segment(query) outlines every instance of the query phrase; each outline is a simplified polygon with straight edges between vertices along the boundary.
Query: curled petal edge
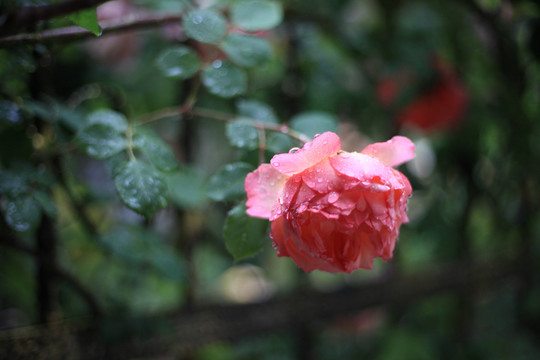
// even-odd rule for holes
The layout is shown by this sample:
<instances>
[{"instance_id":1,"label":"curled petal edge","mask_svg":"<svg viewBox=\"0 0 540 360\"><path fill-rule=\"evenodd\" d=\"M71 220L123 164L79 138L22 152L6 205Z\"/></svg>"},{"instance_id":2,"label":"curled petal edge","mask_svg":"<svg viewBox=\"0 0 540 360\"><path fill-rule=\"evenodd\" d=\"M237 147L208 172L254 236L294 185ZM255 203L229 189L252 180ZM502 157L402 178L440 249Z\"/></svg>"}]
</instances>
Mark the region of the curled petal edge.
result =
<instances>
[{"instance_id":1,"label":"curled petal edge","mask_svg":"<svg viewBox=\"0 0 540 360\"><path fill-rule=\"evenodd\" d=\"M385 165L395 167L413 159L415 156L415 144L409 139L402 136L394 136L393 138L385 142L375 143L367 146L361 153L376 158Z\"/></svg>"}]
</instances>

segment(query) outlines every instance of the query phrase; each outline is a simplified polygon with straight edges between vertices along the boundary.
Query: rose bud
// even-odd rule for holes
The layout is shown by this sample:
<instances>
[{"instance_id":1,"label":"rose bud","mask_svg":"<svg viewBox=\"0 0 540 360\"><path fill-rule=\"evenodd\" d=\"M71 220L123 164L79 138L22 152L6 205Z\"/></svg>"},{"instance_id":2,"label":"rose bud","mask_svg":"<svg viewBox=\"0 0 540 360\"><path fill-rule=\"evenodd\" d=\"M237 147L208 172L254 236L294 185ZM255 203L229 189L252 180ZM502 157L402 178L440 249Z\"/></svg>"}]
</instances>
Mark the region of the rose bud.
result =
<instances>
[{"instance_id":1,"label":"rose bud","mask_svg":"<svg viewBox=\"0 0 540 360\"><path fill-rule=\"evenodd\" d=\"M407 200L412 191L409 181L402 173L392 168L414 158L414 145L408 138L397 136L386 142L371 144L359 153L342 151L339 137L330 131L315 137L301 149L284 154L275 155L269 164L262 164L245 179L247 215L269 219L271 223L271 233L278 256L290 256L303 271L320 270L330 272L351 272L359 268L372 269L374 257L379 257L386 261L391 258L398 235L400 225L408 220L406 213Z\"/></svg>"}]
</instances>

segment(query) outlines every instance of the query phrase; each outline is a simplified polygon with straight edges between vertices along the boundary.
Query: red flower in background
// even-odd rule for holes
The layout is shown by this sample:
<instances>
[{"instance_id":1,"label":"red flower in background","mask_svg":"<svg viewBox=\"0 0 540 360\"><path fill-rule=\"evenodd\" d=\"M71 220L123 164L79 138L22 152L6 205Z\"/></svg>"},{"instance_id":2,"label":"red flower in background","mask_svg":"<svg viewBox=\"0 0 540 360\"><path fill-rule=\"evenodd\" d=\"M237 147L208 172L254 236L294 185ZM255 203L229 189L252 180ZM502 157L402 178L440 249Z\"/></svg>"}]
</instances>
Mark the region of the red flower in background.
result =
<instances>
[{"instance_id":1,"label":"red flower in background","mask_svg":"<svg viewBox=\"0 0 540 360\"><path fill-rule=\"evenodd\" d=\"M432 64L436 77L434 84L430 87L428 91L424 92L401 108L397 111L396 120L399 125L418 128L425 131L446 130L454 127L461 121L467 105L468 99L466 91L461 81L449 66L436 57ZM377 96L381 104L388 107L395 106L396 100L401 92L407 89L411 84L411 79L401 75L384 79L377 85Z\"/></svg>"},{"instance_id":2,"label":"red flower in background","mask_svg":"<svg viewBox=\"0 0 540 360\"><path fill-rule=\"evenodd\" d=\"M274 155L270 164L264 164L246 177L245 186L248 198L246 205L248 215L270 219L271 223L271 234L279 256L290 256L303 271L320 270L331 272L351 272L359 268L371 269L375 256L387 260L391 258L401 224L408 221L405 210L408 198L412 191L409 181L403 174L391 168L414 158L414 145L408 138L397 136L384 143L376 143L368 146L360 153L342 151L339 136L327 131L294 153Z\"/></svg>"}]
</instances>

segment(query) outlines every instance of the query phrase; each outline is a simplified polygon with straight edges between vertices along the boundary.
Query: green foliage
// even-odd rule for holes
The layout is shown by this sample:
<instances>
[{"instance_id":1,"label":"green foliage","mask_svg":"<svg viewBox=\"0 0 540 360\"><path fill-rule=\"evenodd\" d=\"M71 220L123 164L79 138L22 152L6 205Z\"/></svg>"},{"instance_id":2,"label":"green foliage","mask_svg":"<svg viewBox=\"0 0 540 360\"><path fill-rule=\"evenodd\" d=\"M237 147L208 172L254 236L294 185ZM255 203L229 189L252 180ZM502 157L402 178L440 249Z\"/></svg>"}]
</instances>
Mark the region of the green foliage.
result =
<instances>
[{"instance_id":1,"label":"green foliage","mask_svg":"<svg viewBox=\"0 0 540 360\"><path fill-rule=\"evenodd\" d=\"M258 145L258 133L252 122L245 120L241 119L227 124L226 129L226 134L229 141L231 145L240 148L251 149L255 149Z\"/></svg>"},{"instance_id":2,"label":"green foliage","mask_svg":"<svg viewBox=\"0 0 540 360\"><path fill-rule=\"evenodd\" d=\"M236 261L249 257L260 251L263 245L263 240L267 227L267 221L251 217L246 214L246 208L244 204L240 204L229 211L223 232L223 236L226 248Z\"/></svg>"},{"instance_id":3,"label":"green foliage","mask_svg":"<svg viewBox=\"0 0 540 360\"><path fill-rule=\"evenodd\" d=\"M121 227L113 229L101 237L100 244L104 247L120 260L137 267L149 267L158 274L172 281L180 281L184 279L186 275L185 265L182 259L173 251L172 247L167 244L154 233L139 227L130 226L132 227Z\"/></svg>"},{"instance_id":4,"label":"green foliage","mask_svg":"<svg viewBox=\"0 0 540 360\"><path fill-rule=\"evenodd\" d=\"M245 196L244 181L247 174L253 170L253 167L249 164L241 162L237 162L226 165L213 176L210 179L208 186L208 195L212 200L219 201L226 201L235 200L244 196Z\"/></svg>"},{"instance_id":5,"label":"green foliage","mask_svg":"<svg viewBox=\"0 0 540 360\"><path fill-rule=\"evenodd\" d=\"M96 10L94 7L93 9L89 9L69 14L69 15L66 17L76 25L80 26L92 32L94 35L99 36L102 34L102 30L98 23L97 19Z\"/></svg>"},{"instance_id":6,"label":"green foliage","mask_svg":"<svg viewBox=\"0 0 540 360\"><path fill-rule=\"evenodd\" d=\"M241 0L234 4L231 9L231 17L233 24L246 31L250 31L269 30L275 27L281 23L283 16L283 12L281 4L277 1L257 0Z\"/></svg>"},{"instance_id":7,"label":"green foliage","mask_svg":"<svg viewBox=\"0 0 540 360\"><path fill-rule=\"evenodd\" d=\"M191 11L185 15L182 21L183 28L187 36L197 41L212 44L218 44L225 37L227 29L226 19L219 13L211 9L199 9Z\"/></svg>"},{"instance_id":8,"label":"green foliage","mask_svg":"<svg viewBox=\"0 0 540 360\"><path fill-rule=\"evenodd\" d=\"M163 141L159 135L149 129L138 127L133 136L133 147L140 150L150 161L157 169L166 172L170 172L179 168L179 163L172 149Z\"/></svg>"},{"instance_id":9,"label":"green foliage","mask_svg":"<svg viewBox=\"0 0 540 360\"><path fill-rule=\"evenodd\" d=\"M22 232L36 229L41 218L41 213L39 207L39 203L31 197L25 196L21 196L7 201L3 206L3 210L7 224L15 231Z\"/></svg>"},{"instance_id":10,"label":"green foliage","mask_svg":"<svg viewBox=\"0 0 540 360\"><path fill-rule=\"evenodd\" d=\"M291 128L301 133L303 133L311 137L324 132L328 131L337 132L337 119L331 114L323 112L315 111L310 112L305 112L297 115L292 118L290 124Z\"/></svg>"},{"instance_id":11,"label":"green foliage","mask_svg":"<svg viewBox=\"0 0 540 360\"><path fill-rule=\"evenodd\" d=\"M78 133L76 140L82 151L91 156L102 159L110 157L124 150L127 146L127 140L125 136L128 125L126 119L122 115L112 111L103 110L94 113L88 117L86 124Z\"/></svg>"},{"instance_id":12,"label":"green foliage","mask_svg":"<svg viewBox=\"0 0 540 360\"><path fill-rule=\"evenodd\" d=\"M540 149L538 40L538 6L531 0L504 3L497 0L480 0L484 21L471 20L477 14L458 2L349 0L337 1L220 0L212 2L177 0L141 0L121 2L128 14L117 19L134 28L80 43L67 32L74 23L100 35L95 8L12 27L20 6L46 6L57 1L17 0L0 5L7 9L0 31L0 327L29 325L38 321L40 300L35 289L43 285L36 275L41 255L37 240L49 239L57 250L55 281L59 286L59 301L52 304L69 319L89 316L92 298L107 316L123 313L123 319L103 324L105 341L120 340L125 333L139 335L143 344L156 325L137 316L175 311L181 306L240 301L235 295L271 289L279 296L300 290L326 291L331 304L333 290L391 276L431 274L434 268L464 260L494 262L510 257L516 261L516 279L525 265L532 267L519 288L498 283L469 285L474 296L451 287L441 297L418 297L412 303L390 298L373 308L336 319L314 319L318 331L282 332L231 342L226 339L188 354L194 358L295 358L307 339L319 359L501 359L540 358L540 350L532 331L540 322L538 265L540 230L538 199ZM397 134L408 136L417 144L417 160L399 168L410 181L414 192L408 204L409 221L401 227L395 252L399 260L377 261L374 270L344 274L300 273L292 260L281 258L269 247L268 220L249 217L246 213L245 177L259 165L325 131L338 131L345 151L360 151L368 142L384 141ZM434 92L443 77L461 85L467 102L464 114L452 129L434 132L411 129L395 121L412 101L428 95L429 119L438 119L452 110L436 102L454 91ZM247 261L256 276L243 278L230 275L243 266L232 261ZM183 20L154 24L155 15ZM381 99L395 91L396 100L389 105ZM501 21L500 10L509 10L513 15ZM20 43L7 45L6 37L22 39ZM143 25L160 30L138 31ZM165 358L171 349L161 349Z\"/></svg>"},{"instance_id":13,"label":"green foliage","mask_svg":"<svg viewBox=\"0 0 540 360\"><path fill-rule=\"evenodd\" d=\"M226 55L230 58L230 60L240 66L249 67L260 66L267 62L271 56L271 51L270 44L265 39L253 36L241 34L229 34L224 40L221 46Z\"/></svg>"},{"instance_id":14,"label":"green foliage","mask_svg":"<svg viewBox=\"0 0 540 360\"><path fill-rule=\"evenodd\" d=\"M135 160L131 160L122 165L118 170L114 178L114 183L117 191L121 199L128 207L137 212L146 216L150 216L168 204L166 198L167 186L165 180L158 172L148 165L140 161Z\"/></svg>"},{"instance_id":15,"label":"green foliage","mask_svg":"<svg viewBox=\"0 0 540 360\"><path fill-rule=\"evenodd\" d=\"M200 70L201 64L197 55L191 48L184 46L176 46L178 47L169 48L163 51L156 60L156 65L165 76L176 79L187 79L192 77Z\"/></svg>"},{"instance_id":16,"label":"green foliage","mask_svg":"<svg viewBox=\"0 0 540 360\"><path fill-rule=\"evenodd\" d=\"M240 95L246 92L247 88L247 75L245 71L235 66L231 63L227 61L216 60L203 69L202 78L202 82L209 92L220 97L228 98Z\"/></svg>"},{"instance_id":17,"label":"green foliage","mask_svg":"<svg viewBox=\"0 0 540 360\"><path fill-rule=\"evenodd\" d=\"M238 114L244 117L265 123L272 124L278 124L279 120L276 115L273 109L268 105L264 103L257 100L251 99L239 99L236 103Z\"/></svg>"}]
</instances>

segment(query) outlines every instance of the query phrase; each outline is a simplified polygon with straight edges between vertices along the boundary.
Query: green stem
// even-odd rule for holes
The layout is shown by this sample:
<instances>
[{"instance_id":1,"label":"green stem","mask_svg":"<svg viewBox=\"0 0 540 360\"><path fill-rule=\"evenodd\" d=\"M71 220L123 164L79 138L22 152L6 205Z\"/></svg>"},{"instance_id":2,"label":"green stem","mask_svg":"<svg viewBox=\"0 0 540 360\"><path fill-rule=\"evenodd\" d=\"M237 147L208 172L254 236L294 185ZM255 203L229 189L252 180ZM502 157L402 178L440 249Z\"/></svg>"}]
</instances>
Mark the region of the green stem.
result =
<instances>
[{"instance_id":1,"label":"green stem","mask_svg":"<svg viewBox=\"0 0 540 360\"><path fill-rule=\"evenodd\" d=\"M126 135L128 143L127 144L127 151L130 161L135 161L136 159L133 152L133 128L132 124L129 124L126 131Z\"/></svg>"},{"instance_id":2,"label":"green stem","mask_svg":"<svg viewBox=\"0 0 540 360\"><path fill-rule=\"evenodd\" d=\"M175 107L165 108L156 112L146 115L136 120L137 125L141 125L146 124L166 118L188 114L195 116L208 118L225 122L231 122L239 118L236 115L198 107L194 108L188 107L188 103L186 100L186 104L179 107ZM279 124L271 124L262 122L252 118L242 117L242 120L251 122L255 128L279 132L289 136L304 144L312 140L306 135L291 129L287 125Z\"/></svg>"}]
</instances>

